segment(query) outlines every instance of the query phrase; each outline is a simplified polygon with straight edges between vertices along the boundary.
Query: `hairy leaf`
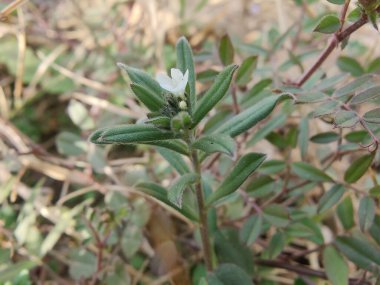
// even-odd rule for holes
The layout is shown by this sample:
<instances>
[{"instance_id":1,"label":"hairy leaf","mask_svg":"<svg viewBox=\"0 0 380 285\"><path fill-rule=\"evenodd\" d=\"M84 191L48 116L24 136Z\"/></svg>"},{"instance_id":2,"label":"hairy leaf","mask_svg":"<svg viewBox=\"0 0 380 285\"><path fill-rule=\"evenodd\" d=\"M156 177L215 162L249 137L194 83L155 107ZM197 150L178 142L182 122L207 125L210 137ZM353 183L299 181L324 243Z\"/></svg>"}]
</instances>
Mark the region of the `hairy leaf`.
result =
<instances>
[{"instance_id":1,"label":"hairy leaf","mask_svg":"<svg viewBox=\"0 0 380 285\"><path fill-rule=\"evenodd\" d=\"M240 158L239 160L228 176L224 179L220 186L217 189L217 190L210 195L207 200L207 205L210 205L220 199L232 193L237 190L254 171L265 161L266 155L259 153L249 153Z\"/></svg>"}]
</instances>

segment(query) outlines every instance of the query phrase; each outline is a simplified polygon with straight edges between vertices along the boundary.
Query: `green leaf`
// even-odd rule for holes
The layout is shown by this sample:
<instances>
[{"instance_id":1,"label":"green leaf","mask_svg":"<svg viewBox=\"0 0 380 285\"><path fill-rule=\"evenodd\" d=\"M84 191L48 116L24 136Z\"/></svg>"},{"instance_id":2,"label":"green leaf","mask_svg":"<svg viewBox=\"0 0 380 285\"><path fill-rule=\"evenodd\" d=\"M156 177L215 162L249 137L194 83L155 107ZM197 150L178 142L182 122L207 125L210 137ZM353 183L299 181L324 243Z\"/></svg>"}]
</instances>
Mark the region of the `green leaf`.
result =
<instances>
[{"instance_id":1,"label":"green leaf","mask_svg":"<svg viewBox=\"0 0 380 285\"><path fill-rule=\"evenodd\" d=\"M95 127L95 124L92 118L89 114L86 108L81 102L74 100L70 100L70 102L67 108L67 111L70 118L76 126L83 130L87 130L91 129Z\"/></svg>"},{"instance_id":2,"label":"green leaf","mask_svg":"<svg viewBox=\"0 0 380 285\"><path fill-rule=\"evenodd\" d=\"M199 176L193 173L189 173L181 176L176 181L170 188L168 192L168 200L172 203L179 208L182 208L182 203L184 190L189 186L193 184L197 181L198 177Z\"/></svg>"},{"instance_id":3,"label":"green leaf","mask_svg":"<svg viewBox=\"0 0 380 285\"><path fill-rule=\"evenodd\" d=\"M143 85L135 84L137 83L133 83L130 85L132 90L138 99L151 111L158 111L164 106L165 102L164 103L164 98L158 94L153 92L152 90L148 88Z\"/></svg>"},{"instance_id":4,"label":"green leaf","mask_svg":"<svg viewBox=\"0 0 380 285\"><path fill-rule=\"evenodd\" d=\"M367 102L375 99L380 98L380 86L374 86L376 87L372 87L361 92L354 96L350 102L350 104L359 104Z\"/></svg>"},{"instance_id":5,"label":"green leaf","mask_svg":"<svg viewBox=\"0 0 380 285\"><path fill-rule=\"evenodd\" d=\"M188 205L184 204L182 208L180 208L172 204L167 198L168 194L167 190L161 186L157 184L148 182L141 182L143 183L138 183L135 187L142 192L150 197L152 197L170 207L175 209L184 216L193 221L197 222L198 220L198 216L194 210L193 208Z\"/></svg>"},{"instance_id":6,"label":"green leaf","mask_svg":"<svg viewBox=\"0 0 380 285\"><path fill-rule=\"evenodd\" d=\"M203 151L207 154L210 154L215 152L219 152L224 153L228 155L233 156L233 155L235 151L235 142L230 136L222 134L214 134L210 135L207 135L202 137L195 141L192 145L193 148L198 149Z\"/></svg>"},{"instance_id":7,"label":"green leaf","mask_svg":"<svg viewBox=\"0 0 380 285\"><path fill-rule=\"evenodd\" d=\"M189 166L188 166L181 155L168 149L158 147L157 150L164 159L180 174L182 175L190 172Z\"/></svg>"},{"instance_id":8,"label":"green leaf","mask_svg":"<svg viewBox=\"0 0 380 285\"><path fill-rule=\"evenodd\" d=\"M151 118L150 118L144 121L144 125L145 124L149 125L150 124L158 128L170 129L171 118L166 116L156 116Z\"/></svg>"},{"instance_id":9,"label":"green leaf","mask_svg":"<svg viewBox=\"0 0 380 285\"><path fill-rule=\"evenodd\" d=\"M357 78L353 81L349 83L338 89L334 92L334 96L339 97L351 94L353 94L362 86L370 81L376 77L372 74L366 74ZM335 101L330 101L333 102Z\"/></svg>"},{"instance_id":10,"label":"green leaf","mask_svg":"<svg viewBox=\"0 0 380 285\"><path fill-rule=\"evenodd\" d=\"M97 267L96 266L96 257L94 254L83 249L79 250L73 250L70 257L69 264L69 272L70 276L76 280L87 278L91 277L96 271Z\"/></svg>"},{"instance_id":11,"label":"green leaf","mask_svg":"<svg viewBox=\"0 0 380 285\"><path fill-rule=\"evenodd\" d=\"M259 172L265 174L275 174L281 172L286 169L286 164L284 161L278 160L270 160L265 162L264 162L260 168Z\"/></svg>"},{"instance_id":12,"label":"green leaf","mask_svg":"<svg viewBox=\"0 0 380 285\"><path fill-rule=\"evenodd\" d=\"M339 19L337 16L333 15L326 15L320 20L317 26L314 30L316 32L324 33L327 34L331 34L339 30L341 24Z\"/></svg>"},{"instance_id":13,"label":"green leaf","mask_svg":"<svg viewBox=\"0 0 380 285\"><path fill-rule=\"evenodd\" d=\"M380 216L378 215L377 214L372 225L370 229L369 228L369 232L371 236L376 242L380 247Z\"/></svg>"},{"instance_id":14,"label":"green leaf","mask_svg":"<svg viewBox=\"0 0 380 285\"><path fill-rule=\"evenodd\" d=\"M118 67L126 71L131 81L135 84L137 84L144 87L145 88L151 92L149 93L155 94L158 96L162 96L163 91L161 87L158 82L157 82L146 73L142 70L131 67L128 66L122 63L117 63Z\"/></svg>"},{"instance_id":15,"label":"green leaf","mask_svg":"<svg viewBox=\"0 0 380 285\"><path fill-rule=\"evenodd\" d=\"M378 57L371 61L371 62L368 67L367 72L372 73L379 73L380 71L380 57Z\"/></svg>"},{"instance_id":16,"label":"green leaf","mask_svg":"<svg viewBox=\"0 0 380 285\"><path fill-rule=\"evenodd\" d=\"M334 122L335 126L342 128L351 128L355 126L359 121L359 119L355 111L340 111L336 114Z\"/></svg>"},{"instance_id":17,"label":"green leaf","mask_svg":"<svg viewBox=\"0 0 380 285\"><path fill-rule=\"evenodd\" d=\"M323 103L314 109L313 114L314 117L318 117L322 116L329 115L335 112L339 104L338 102L332 101L330 101Z\"/></svg>"},{"instance_id":18,"label":"green leaf","mask_svg":"<svg viewBox=\"0 0 380 285\"><path fill-rule=\"evenodd\" d=\"M367 131L363 130L359 130L361 131L354 131L349 133L345 135L345 138L348 142L357 143L363 142L368 136L368 135Z\"/></svg>"},{"instance_id":19,"label":"green leaf","mask_svg":"<svg viewBox=\"0 0 380 285\"><path fill-rule=\"evenodd\" d=\"M373 187L369 190L369 194L371 197L378 198L380 197L380 185L377 185ZM0 201L1 203L1 198Z\"/></svg>"},{"instance_id":20,"label":"green leaf","mask_svg":"<svg viewBox=\"0 0 380 285\"><path fill-rule=\"evenodd\" d=\"M249 246L253 244L260 234L261 232L263 219L261 214L256 214L252 216L244 223L244 224L240 232L240 238L243 242Z\"/></svg>"},{"instance_id":21,"label":"green leaf","mask_svg":"<svg viewBox=\"0 0 380 285\"><path fill-rule=\"evenodd\" d=\"M23 270L28 270L38 265L38 263L34 261L28 260L24 260L26 261L21 261L17 263L6 264L2 264L2 266L0 270L0 281L1 283L12 282L12 280L18 276ZM8 283L11 284L13 283Z\"/></svg>"},{"instance_id":22,"label":"green leaf","mask_svg":"<svg viewBox=\"0 0 380 285\"><path fill-rule=\"evenodd\" d=\"M325 133L320 133L310 138L310 142L311 141L318 144L326 144L337 141L340 138L339 134L338 134L334 132L323 132Z\"/></svg>"},{"instance_id":23,"label":"green leaf","mask_svg":"<svg viewBox=\"0 0 380 285\"><path fill-rule=\"evenodd\" d=\"M354 161L346 171L344 175L344 180L348 183L354 183L360 179L366 172L371 165L374 157L374 154L370 154L362 156L361 157Z\"/></svg>"},{"instance_id":24,"label":"green leaf","mask_svg":"<svg viewBox=\"0 0 380 285\"><path fill-rule=\"evenodd\" d=\"M311 181L316 182L331 182L334 180L333 179L322 171L307 163L303 162L294 162L296 163L292 163L291 167L293 172L301 178Z\"/></svg>"},{"instance_id":25,"label":"green leaf","mask_svg":"<svg viewBox=\"0 0 380 285\"><path fill-rule=\"evenodd\" d=\"M231 64L233 63L234 53L234 48L231 41L230 37L227 34L223 36L220 42L219 49L219 58L220 58L222 63L226 66Z\"/></svg>"},{"instance_id":26,"label":"green leaf","mask_svg":"<svg viewBox=\"0 0 380 285\"><path fill-rule=\"evenodd\" d=\"M342 5L345 3L345 0L326 0L329 2L333 4ZM343 283L341 284L343 285Z\"/></svg>"},{"instance_id":27,"label":"green leaf","mask_svg":"<svg viewBox=\"0 0 380 285\"><path fill-rule=\"evenodd\" d=\"M259 198L260 197L266 196L271 193L275 191L278 184L276 184L274 179L269 176L263 175L264 176L259 176L252 179L246 187L245 191L250 194L251 197Z\"/></svg>"},{"instance_id":28,"label":"green leaf","mask_svg":"<svg viewBox=\"0 0 380 285\"><path fill-rule=\"evenodd\" d=\"M238 266L246 272L252 275L253 271L253 255L250 249L246 245L242 244L239 238L239 234L237 230L233 229L224 229L226 230L216 232L215 235L214 242L215 252L218 259L219 264L224 263L229 263L234 264Z\"/></svg>"},{"instance_id":29,"label":"green leaf","mask_svg":"<svg viewBox=\"0 0 380 285\"><path fill-rule=\"evenodd\" d=\"M286 227L289 223L290 222L289 213L288 209L284 206L279 204L271 204L264 209L264 219L265 219L270 223L276 227Z\"/></svg>"},{"instance_id":30,"label":"green leaf","mask_svg":"<svg viewBox=\"0 0 380 285\"><path fill-rule=\"evenodd\" d=\"M243 61L237 72L236 79L236 83L240 86L245 86L252 78L253 73L256 68L257 64L258 57L256 56L251 56L243 60Z\"/></svg>"},{"instance_id":31,"label":"green leaf","mask_svg":"<svg viewBox=\"0 0 380 285\"><path fill-rule=\"evenodd\" d=\"M283 250L286 244L285 235L283 232L276 232L278 233L274 234L264 252L263 253L263 257L266 259L275 259Z\"/></svg>"},{"instance_id":32,"label":"green leaf","mask_svg":"<svg viewBox=\"0 0 380 285\"><path fill-rule=\"evenodd\" d=\"M227 177L223 181L216 191L209 196L207 200L207 205L210 205L216 201L236 191L245 181L263 162L266 158L266 154L256 153L249 153L240 158L236 165Z\"/></svg>"},{"instance_id":33,"label":"green leaf","mask_svg":"<svg viewBox=\"0 0 380 285\"><path fill-rule=\"evenodd\" d=\"M298 141L298 142L301 154L301 158L304 160L306 158L308 149L309 141L308 139L309 135L309 120L307 117L302 119L301 120L299 128Z\"/></svg>"},{"instance_id":34,"label":"green leaf","mask_svg":"<svg viewBox=\"0 0 380 285\"><path fill-rule=\"evenodd\" d=\"M289 94L283 94L278 96L270 96L265 98L256 104L240 113L229 120L219 128L215 131L218 133L222 133L230 135L232 138L246 131L268 116L272 111L280 100L291 97Z\"/></svg>"},{"instance_id":35,"label":"green leaf","mask_svg":"<svg viewBox=\"0 0 380 285\"><path fill-rule=\"evenodd\" d=\"M196 76L195 72L193 55L191 47L189 43L185 37L181 37L177 42L176 46L177 58L177 68L181 70L183 74L188 70L189 74L189 78L188 82L189 88L189 93L190 113L193 113L196 106Z\"/></svg>"},{"instance_id":36,"label":"green leaf","mask_svg":"<svg viewBox=\"0 0 380 285\"><path fill-rule=\"evenodd\" d=\"M348 230L352 228L355 224L354 217L354 212L352 200L350 196L347 196L337 207L337 212L339 219L343 225L344 229Z\"/></svg>"},{"instance_id":37,"label":"green leaf","mask_svg":"<svg viewBox=\"0 0 380 285\"><path fill-rule=\"evenodd\" d=\"M359 222L360 228L363 232L368 230L372 225L375 217L376 209L376 204L372 197L364 197L360 200L358 214L359 218Z\"/></svg>"},{"instance_id":38,"label":"green leaf","mask_svg":"<svg viewBox=\"0 0 380 285\"><path fill-rule=\"evenodd\" d=\"M89 138L90 142L97 144L120 144L141 143L152 142L150 141L168 140L176 138L175 134L172 132L159 129L153 126L140 124L138 125L127 125L129 124L112 127L108 127L100 129L92 133Z\"/></svg>"},{"instance_id":39,"label":"green leaf","mask_svg":"<svg viewBox=\"0 0 380 285\"><path fill-rule=\"evenodd\" d=\"M338 237L335 242L338 248L347 258L358 266L364 269L368 270L372 272L378 272L380 263L380 250L373 245L369 241L365 241L357 238L351 237Z\"/></svg>"},{"instance_id":40,"label":"green leaf","mask_svg":"<svg viewBox=\"0 0 380 285\"><path fill-rule=\"evenodd\" d=\"M187 145L180 140L176 139L172 139L174 140L167 140L155 141L147 142L144 144L158 146L160 147L169 149L184 155L189 155L189 150Z\"/></svg>"},{"instance_id":41,"label":"green leaf","mask_svg":"<svg viewBox=\"0 0 380 285\"><path fill-rule=\"evenodd\" d=\"M209 285L238 285L236 284L243 285L253 285L253 283L249 275L243 270L239 267L233 264L231 264L225 263L227 264L221 264L215 271L212 275L214 274L215 278L216 278L217 282L213 281L210 281L210 275L208 278Z\"/></svg>"},{"instance_id":42,"label":"green leaf","mask_svg":"<svg viewBox=\"0 0 380 285\"><path fill-rule=\"evenodd\" d=\"M348 285L349 270L348 266L343 258L336 249L332 246L327 246L323 251L323 264L327 274L328 278L332 283L332 285Z\"/></svg>"},{"instance_id":43,"label":"green leaf","mask_svg":"<svg viewBox=\"0 0 380 285\"><path fill-rule=\"evenodd\" d=\"M351 22L355 22L359 20L362 15L362 9L359 7L357 7L349 13L347 17L347 20Z\"/></svg>"},{"instance_id":44,"label":"green leaf","mask_svg":"<svg viewBox=\"0 0 380 285\"><path fill-rule=\"evenodd\" d=\"M217 77L212 85L203 96L197 105L193 114L193 122L194 122L193 126L196 126L208 113L225 95L229 89L233 74L238 67L235 65L230 65L223 70Z\"/></svg>"},{"instance_id":45,"label":"green leaf","mask_svg":"<svg viewBox=\"0 0 380 285\"><path fill-rule=\"evenodd\" d=\"M337 64L341 71L346 72L350 73L353 76L357 77L362 75L366 72L365 71L359 62L355 59L350 57L344 56L340 56L337 60Z\"/></svg>"},{"instance_id":46,"label":"green leaf","mask_svg":"<svg viewBox=\"0 0 380 285\"><path fill-rule=\"evenodd\" d=\"M247 142L247 146L251 146L256 144L259 141L264 138L275 129L279 127L285 123L287 116L286 114L281 114L275 117L274 117L269 120L264 124L263 124L261 128L255 132L251 139Z\"/></svg>"},{"instance_id":47,"label":"green leaf","mask_svg":"<svg viewBox=\"0 0 380 285\"><path fill-rule=\"evenodd\" d=\"M369 123L380 124L380 108L376 108L376 109L371 110L365 113L363 117L364 120Z\"/></svg>"},{"instance_id":48,"label":"green leaf","mask_svg":"<svg viewBox=\"0 0 380 285\"><path fill-rule=\"evenodd\" d=\"M303 93L300 93L299 97L298 95L297 97L297 102L298 104L309 103L315 103L322 102L326 100L326 94L320 91L307 91Z\"/></svg>"},{"instance_id":49,"label":"green leaf","mask_svg":"<svg viewBox=\"0 0 380 285\"><path fill-rule=\"evenodd\" d=\"M244 96L241 100L241 104L243 104L245 103L256 96L257 95L261 93L264 89L272 84L272 79L267 78L261 80L254 85L253 86Z\"/></svg>"},{"instance_id":50,"label":"green leaf","mask_svg":"<svg viewBox=\"0 0 380 285\"><path fill-rule=\"evenodd\" d=\"M57 149L59 153L68 156L75 156L83 154L87 151L87 142L84 140L78 135L73 133L67 132L64 131L59 134L56 139L56 143Z\"/></svg>"},{"instance_id":51,"label":"green leaf","mask_svg":"<svg viewBox=\"0 0 380 285\"><path fill-rule=\"evenodd\" d=\"M337 184L332 187L329 191L325 192L323 196L321 198L318 204L318 212L320 212L320 213L332 208L334 205L338 203L344 194L345 190L343 186L339 184Z\"/></svg>"}]
</instances>

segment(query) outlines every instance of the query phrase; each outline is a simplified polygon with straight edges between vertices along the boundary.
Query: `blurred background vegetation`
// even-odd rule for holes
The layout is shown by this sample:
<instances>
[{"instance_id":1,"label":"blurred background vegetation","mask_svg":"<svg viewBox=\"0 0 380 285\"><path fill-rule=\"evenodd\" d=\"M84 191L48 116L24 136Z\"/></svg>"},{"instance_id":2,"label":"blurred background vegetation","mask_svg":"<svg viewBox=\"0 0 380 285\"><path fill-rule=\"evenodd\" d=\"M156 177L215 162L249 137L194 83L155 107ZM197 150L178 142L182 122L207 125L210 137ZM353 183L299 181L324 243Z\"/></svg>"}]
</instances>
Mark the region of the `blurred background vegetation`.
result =
<instances>
[{"instance_id":1,"label":"blurred background vegetation","mask_svg":"<svg viewBox=\"0 0 380 285\"><path fill-rule=\"evenodd\" d=\"M259 55L259 63L253 82L270 78L274 89L283 83L295 81L326 44L326 35L311 33L320 16L339 9L326 1L244 0L45 0L16 1L2 0L0 6L3 12L0 24L0 274L0 284L170 284L196 284L203 269L192 266L200 260L198 245L192 237L193 228L187 220L138 192L132 187L139 180L153 180L167 186L174 176L169 165L152 148L131 146L99 147L86 142L88 135L96 128L141 120L145 115L145 110L134 98L127 84L128 79L115 65L119 61L147 71L152 75L175 66L175 41L184 34L193 47L200 90L204 88L221 68L217 50L222 36L229 33L236 51L235 60L238 64L246 56ZM368 72L380 72L380 38L369 24L353 36L342 54L356 63L346 65L338 49L325 65L326 74L332 75L340 69L355 76ZM267 133L264 128L255 140L260 140L274 130L280 135L291 132L300 123L300 119L313 109L309 106L304 106L286 120L279 118ZM253 148L268 154L271 159L284 159L285 154L281 146L262 140ZM272 284L293 284L298 274L279 270L271 273ZM239 200L225 210L226 222L240 218L244 205ZM318 132L331 130L331 126L316 120L310 126L310 136ZM310 144L307 160L316 162L323 151ZM312 254L303 262L313 269L320 270L317 257ZM348 159L343 159L334 165L337 172L347 168ZM300 153L294 150L287 159L300 160ZM335 230L323 225L323 232L328 235ZM313 192L309 192L309 200L313 201ZM221 168L229 169L227 161ZM299 242L307 249L308 243ZM15 7L7 9L12 2Z\"/></svg>"}]
</instances>

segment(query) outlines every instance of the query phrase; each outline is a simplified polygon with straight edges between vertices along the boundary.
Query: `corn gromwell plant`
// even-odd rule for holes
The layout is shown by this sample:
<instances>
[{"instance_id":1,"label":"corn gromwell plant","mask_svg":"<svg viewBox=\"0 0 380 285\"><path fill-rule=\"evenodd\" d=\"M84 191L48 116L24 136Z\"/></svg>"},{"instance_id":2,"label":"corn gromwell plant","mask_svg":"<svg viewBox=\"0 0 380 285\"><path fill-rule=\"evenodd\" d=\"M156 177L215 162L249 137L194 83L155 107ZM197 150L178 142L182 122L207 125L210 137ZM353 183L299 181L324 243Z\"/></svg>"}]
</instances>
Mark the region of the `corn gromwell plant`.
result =
<instances>
[{"instance_id":1,"label":"corn gromwell plant","mask_svg":"<svg viewBox=\"0 0 380 285\"><path fill-rule=\"evenodd\" d=\"M170 76L163 74L158 74L155 80L145 72L123 64L118 64L128 75L131 81L131 88L136 96L148 109L147 118L142 122L134 124L107 127L97 130L88 139L93 143L101 145L108 144L146 144L156 146L168 157L175 160L178 176L167 189L163 188L155 183L143 182L137 184L136 188L153 197L173 208L191 221L199 228L205 265L209 274L207 279L220 278L230 272L243 284L250 284L250 278L244 271L235 265L229 263L218 266L219 261L215 258L214 245L214 239L222 239L220 233L210 230L211 212L215 213L215 207L224 203L224 200L234 194L239 188L266 159L266 155L261 153L247 153L238 158L229 174L219 182L218 186L211 192L208 184L205 190L207 182L203 178L203 165L210 155L223 154L233 158L237 158L235 137L247 131L269 115L279 101L292 97L288 94L274 94L235 115L211 132L205 134L200 127L209 117L211 110L230 93L231 85L236 85L234 75L237 70L237 82L245 77L249 79L252 73L252 62L244 65L240 68L236 65L228 65L219 73L207 91L201 95L196 94L196 77L192 50L187 40L183 37L178 40L176 47L177 55L177 68L172 68ZM191 194L196 202L194 208L185 198L185 191ZM187 157L192 165L187 165L183 157Z\"/></svg>"}]
</instances>

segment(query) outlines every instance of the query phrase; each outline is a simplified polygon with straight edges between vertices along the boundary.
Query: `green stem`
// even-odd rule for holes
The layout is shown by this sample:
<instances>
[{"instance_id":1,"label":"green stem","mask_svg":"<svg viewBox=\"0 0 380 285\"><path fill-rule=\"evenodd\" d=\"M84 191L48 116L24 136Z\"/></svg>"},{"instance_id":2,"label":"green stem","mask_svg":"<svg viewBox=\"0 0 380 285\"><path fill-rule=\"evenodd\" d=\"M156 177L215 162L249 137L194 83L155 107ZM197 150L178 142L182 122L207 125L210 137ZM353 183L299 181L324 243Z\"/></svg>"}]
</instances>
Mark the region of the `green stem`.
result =
<instances>
[{"instance_id":1,"label":"green stem","mask_svg":"<svg viewBox=\"0 0 380 285\"><path fill-rule=\"evenodd\" d=\"M199 179L195 186L199 215L199 221L202 244L204 258L207 270L212 271L213 270L212 257L209 232L208 225L208 220L207 216L208 211L206 205L205 207L204 195L201 180L201 168L198 156L197 150L192 150L191 154L191 158L193 166L194 172L199 175Z\"/></svg>"}]
</instances>

